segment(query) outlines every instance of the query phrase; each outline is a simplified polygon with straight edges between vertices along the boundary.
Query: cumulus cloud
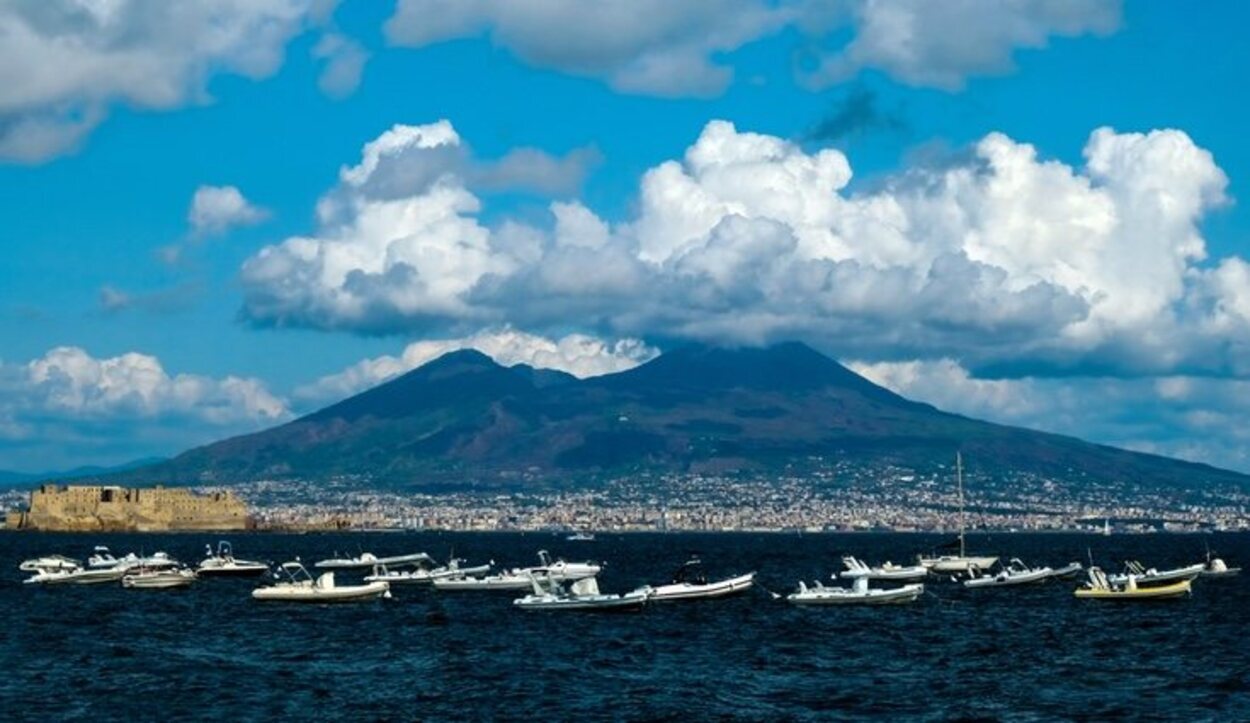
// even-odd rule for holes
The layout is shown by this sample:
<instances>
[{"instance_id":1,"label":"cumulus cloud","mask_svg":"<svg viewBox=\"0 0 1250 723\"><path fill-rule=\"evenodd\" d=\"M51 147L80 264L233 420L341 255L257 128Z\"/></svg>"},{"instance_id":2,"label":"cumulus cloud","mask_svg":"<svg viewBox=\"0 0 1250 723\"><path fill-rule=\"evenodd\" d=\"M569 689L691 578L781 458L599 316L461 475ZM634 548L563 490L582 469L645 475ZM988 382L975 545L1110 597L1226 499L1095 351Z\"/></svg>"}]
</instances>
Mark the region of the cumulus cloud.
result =
<instances>
[{"instance_id":1,"label":"cumulus cloud","mask_svg":"<svg viewBox=\"0 0 1250 723\"><path fill-rule=\"evenodd\" d=\"M400 0L385 29L392 44L416 47L462 38L484 36L531 65L604 80L617 91L666 96L706 96L721 93L734 77L728 53L785 28L793 28L812 44L814 59L803 78L818 88L851 78L863 68L880 69L908 84L958 89L969 75L1009 71L1015 48L1044 48L1050 37L1107 34L1119 28L1119 1L1078 3L1056 0L957 1L940 3L911 0L885 3L871 0L825 3L802 0L610 0L594 3L560 0L523 4L501 0ZM841 40L849 28L851 41Z\"/></svg>"},{"instance_id":2,"label":"cumulus cloud","mask_svg":"<svg viewBox=\"0 0 1250 723\"><path fill-rule=\"evenodd\" d=\"M505 366L524 364L537 368L558 370L583 378L625 371L658 356L658 350L636 339L605 340L581 334L570 334L555 340L510 329L482 331L464 338L420 341L408 345L399 357L389 355L363 360L341 372L323 377L296 390L295 397L310 401L325 401L341 399L414 369L449 352L466 349L476 349Z\"/></svg>"},{"instance_id":3,"label":"cumulus cloud","mask_svg":"<svg viewBox=\"0 0 1250 723\"><path fill-rule=\"evenodd\" d=\"M36 162L71 149L106 116L110 107L119 104L150 110L166 110L206 100L208 79L222 72L257 79L271 75L280 67L286 42L305 28L313 0L225 0L209 3L173 2L146 0L44 0L0 3L0 54L6 59L0 66L0 159Z\"/></svg>"},{"instance_id":4,"label":"cumulus cloud","mask_svg":"<svg viewBox=\"0 0 1250 723\"><path fill-rule=\"evenodd\" d=\"M853 38L846 46L833 52L818 53L814 68L805 73L805 81L818 88L851 80L864 68L876 68L909 85L934 87L950 90L960 89L969 75L1001 74L1013 69L1012 55L1017 48L1044 48L1052 36L1108 35L1119 28L1121 20L1120 0L1081 2L1062 0L949 0L938 3L922 0L858 0L850 4L848 14L818 10L802 18L812 31L841 27L848 22L853 28Z\"/></svg>"},{"instance_id":5,"label":"cumulus cloud","mask_svg":"<svg viewBox=\"0 0 1250 723\"><path fill-rule=\"evenodd\" d=\"M580 328L619 336L752 343L800 337L843 355L869 360L956 357L980 375L1074 374L1250 373L1240 349L1250 335L1246 264L1234 257L1210 266L1199 224L1210 211L1225 204L1227 179L1210 154L1177 129L1124 134L1105 127L1090 134L1081 168L1042 158L1034 147L994 132L976 143L960 162L903 170L869 193L848 192L852 169L846 156L833 148L810 153L793 143L714 120L681 158L662 163L643 174L633 216L611 224L577 201L554 202L550 227L504 219L488 227L478 219L483 203L444 155L455 151L458 137L447 122L391 132L366 145L360 163L342 171L340 184L323 198L321 231L265 248L244 265L245 313L255 323L389 333L507 324L533 330ZM423 161L392 165L391 158L417 152Z\"/></svg>"},{"instance_id":6,"label":"cumulus cloud","mask_svg":"<svg viewBox=\"0 0 1250 723\"><path fill-rule=\"evenodd\" d=\"M194 233L202 235L223 233L233 227L259 223L269 216L267 212L248 201L237 187L229 185L225 186L200 185L194 192L187 218Z\"/></svg>"},{"instance_id":7,"label":"cumulus cloud","mask_svg":"<svg viewBox=\"0 0 1250 723\"><path fill-rule=\"evenodd\" d=\"M251 431L290 417L285 401L272 393L257 379L229 376L218 378L186 373L170 374L156 357L135 352L100 359L77 347L58 347L27 363L0 362L0 466L40 470L71 467L82 463L116 463L152 454L168 454L233 433Z\"/></svg>"},{"instance_id":8,"label":"cumulus cloud","mask_svg":"<svg viewBox=\"0 0 1250 723\"><path fill-rule=\"evenodd\" d=\"M1081 437L1116 446L1175 457L1250 472L1250 433L1240 421L1250 414L1250 380L1166 375L1158 378L1057 378L979 379L952 359L849 364L856 372L907 397L971 417Z\"/></svg>"}]
</instances>

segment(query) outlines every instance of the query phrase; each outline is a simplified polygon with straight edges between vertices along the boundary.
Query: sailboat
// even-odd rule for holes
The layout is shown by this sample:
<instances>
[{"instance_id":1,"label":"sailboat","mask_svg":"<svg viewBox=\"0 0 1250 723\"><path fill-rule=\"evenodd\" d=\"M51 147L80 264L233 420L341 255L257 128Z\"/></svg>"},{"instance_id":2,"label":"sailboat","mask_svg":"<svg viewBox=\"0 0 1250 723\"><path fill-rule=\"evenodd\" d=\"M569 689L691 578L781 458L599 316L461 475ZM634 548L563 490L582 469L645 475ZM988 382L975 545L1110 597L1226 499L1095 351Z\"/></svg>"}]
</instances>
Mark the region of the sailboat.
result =
<instances>
[{"instance_id":1,"label":"sailboat","mask_svg":"<svg viewBox=\"0 0 1250 723\"><path fill-rule=\"evenodd\" d=\"M919 556L919 564L932 572L941 573L966 573L976 570L989 570L998 560L998 556L971 556L967 555L965 534L966 530L965 519L965 506L962 481L962 456L957 451L957 483L960 512L959 517L958 555L943 555L936 557Z\"/></svg>"}]
</instances>

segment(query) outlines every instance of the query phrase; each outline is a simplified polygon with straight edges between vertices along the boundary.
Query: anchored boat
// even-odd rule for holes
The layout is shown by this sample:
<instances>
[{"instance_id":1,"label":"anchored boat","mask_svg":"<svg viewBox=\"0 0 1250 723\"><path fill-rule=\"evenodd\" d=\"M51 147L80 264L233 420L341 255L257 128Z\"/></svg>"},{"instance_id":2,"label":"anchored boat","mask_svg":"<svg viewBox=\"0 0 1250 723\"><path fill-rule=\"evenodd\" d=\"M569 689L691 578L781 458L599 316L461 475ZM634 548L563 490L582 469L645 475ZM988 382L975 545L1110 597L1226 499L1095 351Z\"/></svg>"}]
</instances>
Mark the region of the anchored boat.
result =
<instances>
[{"instance_id":1,"label":"anchored boat","mask_svg":"<svg viewBox=\"0 0 1250 723\"><path fill-rule=\"evenodd\" d=\"M884 580L901 581L923 579L928 573L928 569L922 565L906 566L896 565L888 561L879 567L871 567L862 561L848 554L841 559L846 569L841 573L841 577L847 579L865 578L871 580Z\"/></svg>"},{"instance_id":2,"label":"anchored boat","mask_svg":"<svg viewBox=\"0 0 1250 723\"><path fill-rule=\"evenodd\" d=\"M720 580L709 582L703 570L702 563L697 556L683 564L674 574L671 583L653 587L648 586L639 590L650 590L650 600L658 602L717 598L737 594L749 590L754 584L755 572Z\"/></svg>"},{"instance_id":3,"label":"anchored boat","mask_svg":"<svg viewBox=\"0 0 1250 723\"><path fill-rule=\"evenodd\" d=\"M219 541L215 554L210 546L206 546L206 557L200 564L197 571L199 576L224 577L248 577L262 575L268 570L268 566L262 562L238 559L234 557L230 543L226 541Z\"/></svg>"},{"instance_id":4,"label":"anchored boat","mask_svg":"<svg viewBox=\"0 0 1250 723\"><path fill-rule=\"evenodd\" d=\"M1012 558L1009 564L994 575L976 575L963 582L964 586L970 588L980 588L1008 586L1043 582L1054 575L1054 570L1049 567L1030 568L1018 558Z\"/></svg>"},{"instance_id":5,"label":"anchored boat","mask_svg":"<svg viewBox=\"0 0 1250 723\"><path fill-rule=\"evenodd\" d=\"M920 565L931 571L939 573L969 573L975 570L989 570L998 560L998 556L968 556L966 548L965 504L962 481L962 456L957 452L957 484L959 507L959 516L958 555L944 555L928 558L921 556L918 560Z\"/></svg>"},{"instance_id":6,"label":"anchored boat","mask_svg":"<svg viewBox=\"0 0 1250 723\"><path fill-rule=\"evenodd\" d=\"M60 570L75 570L81 568L81 562L77 560L60 555L51 555L25 560L19 564L19 570L27 572L34 572Z\"/></svg>"},{"instance_id":7,"label":"anchored boat","mask_svg":"<svg viewBox=\"0 0 1250 723\"><path fill-rule=\"evenodd\" d=\"M872 605L901 604L913 602L924 592L924 585L920 583L912 583L896 588L870 588L868 577L857 577L850 588L836 587L826 587L819 581L815 581L810 589L802 580L798 584L798 590L787 596L787 602L798 605Z\"/></svg>"},{"instance_id":8,"label":"anchored boat","mask_svg":"<svg viewBox=\"0 0 1250 723\"><path fill-rule=\"evenodd\" d=\"M170 567L151 567L141 566L128 569L121 580L122 586L129 589L167 589L189 587L196 579L196 572L188 568Z\"/></svg>"},{"instance_id":9,"label":"anchored boat","mask_svg":"<svg viewBox=\"0 0 1250 723\"><path fill-rule=\"evenodd\" d=\"M1180 581L1191 581L1203 573L1205 566L1200 563L1184 567L1161 571L1154 568L1145 568L1139 561L1132 560L1125 562L1125 569L1123 573L1106 576L1112 585L1126 585L1130 578L1134 578L1137 585L1142 586L1153 586Z\"/></svg>"},{"instance_id":10,"label":"anchored boat","mask_svg":"<svg viewBox=\"0 0 1250 723\"><path fill-rule=\"evenodd\" d=\"M1201 574L1204 577L1214 577L1218 578L1235 576L1239 574L1242 568L1238 567L1229 567L1223 560L1218 557L1213 557L1211 552L1208 548L1207 553L1207 562Z\"/></svg>"},{"instance_id":11,"label":"anchored boat","mask_svg":"<svg viewBox=\"0 0 1250 723\"><path fill-rule=\"evenodd\" d=\"M465 578L490 572L490 564L468 567L459 566L466 560L454 557L444 566L431 568L428 564L421 562L412 570L393 570L384 565L375 565L371 574L363 578L367 582L383 581L393 584L413 584L428 585L440 580L455 578Z\"/></svg>"},{"instance_id":12,"label":"anchored boat","mask_svg":"<svg viewBox=\"0 0 1250 723\"><path fill-rule=\"evenodd\" d=\"M270 586L258 588L252 591L252 597L257 600L309 603L330 603L372 600L381 597L389 597L389 584L385 582L372 582L361 585L336 585L335 572L326 572L314 579L302 564L297 561L284 563L277 572L279 581Z\"/></svg>"},{"instance_id":13,"label":"anchored boat","mask_svg":"<svg viewBox=\"0 0 1250 723\"><path fill-rule=\"evenodd\" d=\"M318 568L329 569L366 569L371 568L375 565L384 565L391 566L421 562L433 563L433 559L425 553L416 553L380 558L369 552L362 552L358 557L350 558L332 558L319 561L313 565Z\"/></svg>"},{"instance_id":14,"label":"anchored boat","mask_svg":"<svg viewBox=\"0 0 1250 723\"><path fill-rule=\"evenodd\" d=\"M531 576L532 593L514 601L514 606L521 609L532 610L622 611L639 609L645 605L650 596L650 588L643 588L622 594L604 594L599 591L596 577L586 577L573 582L562 583L549 577Z\"/></svg>"},{"instance_id":15,"label":"anchored boat","mask_svg":"<svg viewBox=\"0 0 1250 723\"><path fill-rule=\"evenodd\" d=\"M1099 567L1091 567L1088 572L1089 578L1085 585L1074 592L1075 596L1082 599L1117 600L1129 601L1136 600L1157 600L1178 598L1191 594L1191 581L1186 579L1166 584L1139 588L1136 576L1130 574L1123 584L1112 582Z\"/></svg>"}]
</instances>

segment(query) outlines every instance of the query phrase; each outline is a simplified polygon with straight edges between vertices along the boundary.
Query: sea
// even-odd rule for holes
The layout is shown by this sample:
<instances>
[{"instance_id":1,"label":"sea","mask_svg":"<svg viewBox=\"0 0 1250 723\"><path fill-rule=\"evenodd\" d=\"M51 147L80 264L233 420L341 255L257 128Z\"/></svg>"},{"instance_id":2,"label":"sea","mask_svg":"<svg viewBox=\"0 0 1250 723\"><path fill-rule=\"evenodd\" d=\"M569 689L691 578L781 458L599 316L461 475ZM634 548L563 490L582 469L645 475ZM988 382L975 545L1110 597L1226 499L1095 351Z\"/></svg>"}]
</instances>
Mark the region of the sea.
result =
<instances>
[{"instance_id":1,"label":"sea","mask_svg":"<svg viewBox=\"0 0 1250 723\"><path fill-rule=\"evenodd\" d=\"M646 583L663 583L692 554L715 576L757 570L759 586L740 598L652 606L638 613L528 612L512 608L512 592L442 593L418 587L395 587L393 599L333 606L308 606L252 601L253 580L202 579L186 590L128 590L118 586L23 586L20 560L53 552L84 559L97 544L118 553L163 551L186 562L198 562L216 534L1 534L0 540L0 716L3 720L170 721L211 720L751 720L1250 720L1250 572L1229 579L1197 579L1190 597L1169 602L1115 603L1074 599L1075 580L1012 588L969 590L947 579L931 579L921 600L907 606L797 608L771 595L792 592L799 580L826 582L848 552L874 563L908 561L945 540L920 534L599 534L594 542L572 542L551 533L455 533L233 534L229 538L238 557L278 562L371 552L380 556L413 552L514 566L536 564L540 548L565 559L602 561L601 590L620 593ZM1250 564L1250 534L1091 536L1019 533L969 536L969 550L1055 566L1075 561L1119 569L1127 558L1161 568L1201 562L1210 549L1232 565Z\"/></svg>"}]
</instances>

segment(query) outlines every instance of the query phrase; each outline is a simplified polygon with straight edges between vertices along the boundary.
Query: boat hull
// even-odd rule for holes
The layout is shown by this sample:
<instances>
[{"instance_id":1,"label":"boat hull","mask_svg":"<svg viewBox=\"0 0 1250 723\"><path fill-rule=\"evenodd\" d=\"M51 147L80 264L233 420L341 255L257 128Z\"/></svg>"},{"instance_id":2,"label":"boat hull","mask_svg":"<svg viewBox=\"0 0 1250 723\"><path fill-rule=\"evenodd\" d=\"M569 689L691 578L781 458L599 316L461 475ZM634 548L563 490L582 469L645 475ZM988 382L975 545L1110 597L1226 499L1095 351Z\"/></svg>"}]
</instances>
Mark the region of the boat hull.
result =
<instances>
[{"instance_id":1,"label":"boat hull","mask_svg":"<svg viewBox=\"0 0 1250 723\"><path fill-rule=\"evenodd\" d=\"M528 596L514 601L514 605L517 609L540 611L622 612L640 610L648 601L648 595L644 592L633 592L622 595L602 595L567 598L557 598Z\"/></svg>"},{"instance_id":2,"label":"boat hull","mask_svg":"<svg viewBox=\"0 0 1250 723\"><path fill-rule=\"evenodd\" d=\"M253 599L264 601L317 604L357 602L379 599L389 591L389 585L383 581L359 586L348 586L329 588L322 588L309 585L292 586L288 585L280 585L252 590Z\"/></svg>"},{"instance_id":3,"label":"boat hull","mask_svg":"<svg viewBox=\"0 0 1250 723\"><path fill-rule=\"evenodd\" d=\"M968 573L974 569L987 570L994 566L999 558L995 556L948 556L950 557L922 558L920 564L932 572L939 573Z\"/></svg>"},{"instance_id":4,"label":"boat hull","mask_svg":"<svg viewBox=\"0 0 1250 723\"><path fill-rule=\"evenodd\" d=\"M122 586L129 589L163 589L184 588L190 586L195 579L195 575L173 574L162 574L153 576L139 575L126 576L122 578Z\"/></svg>"},{"instance_id":5,"label":"boat hull","mask_svg":"<svg viewBox=\"0 0 1250 723\"><path fill-rule=\"evenodd\" d=\"M1050 568L1044 568L1005 576L998 575L975 578L964 581L964 586L973 589L1014 586L1041 583L1052 577L1054 571Z\"/></svg>"},{"instance_id":6,"label":"boat hull","mask_svg":"<svg viewBox=\"0 0 1250 723\"><path fill-rule=\"evenodd\" d=\"M1166 584L1183 581L1192 581L1201 575L1205 567L1199 563L1188 567L1134 576L1138 587L1155 587ZM1125 574L1108 575L1108 580L1114 585L1122 585L1127 583L1130 576Z\"/></svg>"},{"instance_id":7,"label":"boat hull","mask_svg":"<svg viewBox=\"0 0 1250 723\"><path fill-rule=\"evenodd\" d=\"M1082 599L1089 599L1115 601L1134 601L1174 599L1187 596L1191 591L1191 581L1184 580L1166 585L1125 590L1118 590L1098 588L1082 588L1075 591L1075 597Z\"/></svg>"},{"instance_id":8,"label":"boat hull","mask_svg":"<svg viewBox=\"0 0 1250 723\"><path fill-rule=\"evenodd\" d=\"M883 605L904 604L913 602L924 593L924 584L913 584L895 589L878 589L870 590L866 593L858 593L850 590L825 588L790 594L786 600L793 604L803 606L872 605Z\"/></svg>"},{"instance_id":9,"label":"boat hull","mask_svg":"<svg viewBox=\"0 0 1250 723\"><path fill-rule=\"evenodd\" d=\"M685 601L720 598L742 593L752 588L754 584L755 572L707 584L676 583L651 588L650 600L656 602Z\"/></svg>"}]
</instances>

